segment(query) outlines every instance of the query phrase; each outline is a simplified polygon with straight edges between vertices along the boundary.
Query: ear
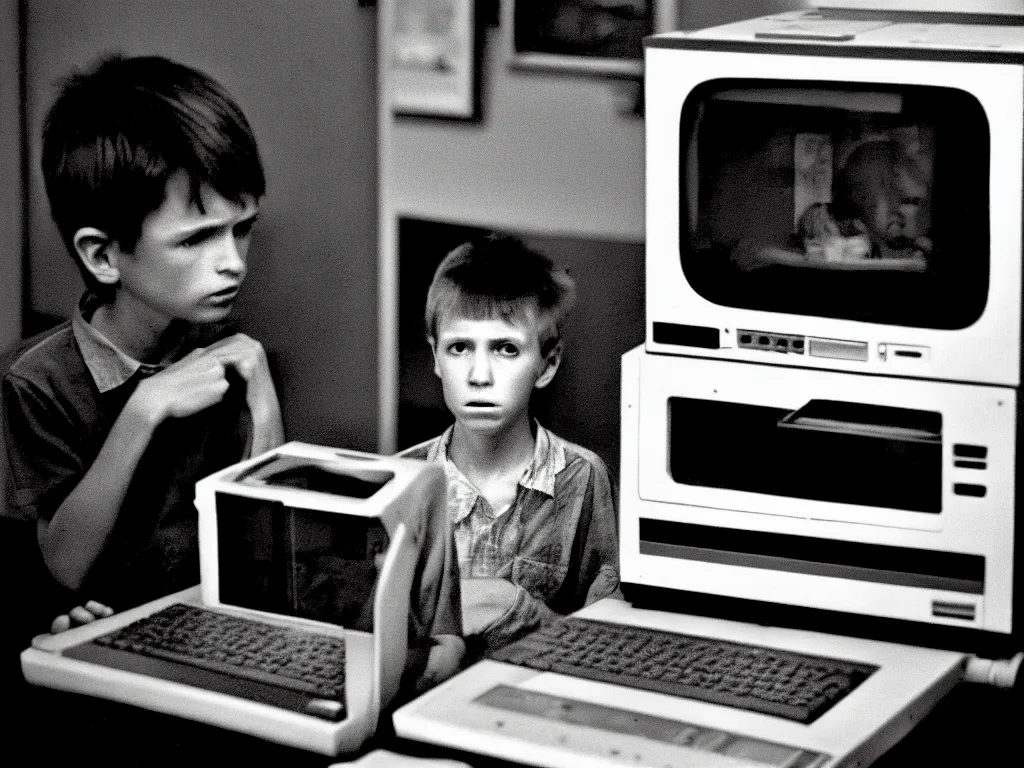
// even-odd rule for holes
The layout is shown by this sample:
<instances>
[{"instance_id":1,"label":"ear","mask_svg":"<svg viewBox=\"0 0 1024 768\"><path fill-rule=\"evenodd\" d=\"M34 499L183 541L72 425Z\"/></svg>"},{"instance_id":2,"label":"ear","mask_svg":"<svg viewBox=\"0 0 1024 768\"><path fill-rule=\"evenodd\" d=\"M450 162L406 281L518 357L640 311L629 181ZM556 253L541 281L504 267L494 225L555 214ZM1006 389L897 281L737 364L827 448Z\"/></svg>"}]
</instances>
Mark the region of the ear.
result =
<instances>
[{"instance_id":1,"label":"ear","mask_svg":"<svg viewBox=\"0 0 1024 768\"><path fill-rule=\"evenodd\" d=\"M535 385L535 389L541 389L547 386L554 377L560 365L562 354L562 343L560 339L548 354L544 362L544 367L539 375Z\"/></svg>"},{"instance_id":2,"label":"ear","mask_svg":"<svg viewBox=\"0 0 1024 768\"><path fill-rule=\"evenodd\" d=\"M118 264L119 252L116 245L103 231L90 227L83 227L76 231L73 238L73 244L78 257L88 270L99 283L106 285L115 285L120 279Z\"/></svg>"},{"instance_id":3,"label":"ear","mask_svg":"<svg viewBox=\"0 0 1024 768\"><path fill-rule=\"evenodd\" d=\"M433 369L435 374L440 378L441 374L437 360L436 339L432 336L427 336L427 342L430 347L433 360Z\"/></svg>"}]
</instances>

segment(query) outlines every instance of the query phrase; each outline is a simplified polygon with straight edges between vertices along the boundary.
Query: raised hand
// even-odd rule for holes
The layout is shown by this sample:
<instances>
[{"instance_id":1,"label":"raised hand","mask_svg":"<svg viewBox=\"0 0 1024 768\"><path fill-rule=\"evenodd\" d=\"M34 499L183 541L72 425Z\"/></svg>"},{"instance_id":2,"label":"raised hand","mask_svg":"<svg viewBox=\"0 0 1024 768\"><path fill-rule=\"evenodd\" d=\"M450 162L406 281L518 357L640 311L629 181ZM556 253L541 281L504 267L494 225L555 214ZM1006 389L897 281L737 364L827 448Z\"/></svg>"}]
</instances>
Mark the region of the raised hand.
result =
<instances>
[{"instance_id":1,"label":"raised hand","mask_svg":"<svg viewBox=\"0 0 1024 768\"><path fill-rule=\"evenodd\" d=\"M206 348L207 353L217 358L226 367L233 369L246 384L246 401L253 419L253 441L250 454L255 455L280 445L284 440L284 432L279 402L264 348L259 342L242 333L237 333Z\"/></svg>"},{"instance_id":2,"label":"raised hand","mask_svg":"<svg viewBox=\"0 0 1024 768\"><path fill-rule=\"evenodd\" d=\"M132 396L132 403L137 410L149 417L155 425L167 418L180 418L193 415L221 401L229 388L229 382L225 374L225 363L216 355L209 352L207 348L198 348L163 370L142 380Z\"/></svg>"}]
</instances>

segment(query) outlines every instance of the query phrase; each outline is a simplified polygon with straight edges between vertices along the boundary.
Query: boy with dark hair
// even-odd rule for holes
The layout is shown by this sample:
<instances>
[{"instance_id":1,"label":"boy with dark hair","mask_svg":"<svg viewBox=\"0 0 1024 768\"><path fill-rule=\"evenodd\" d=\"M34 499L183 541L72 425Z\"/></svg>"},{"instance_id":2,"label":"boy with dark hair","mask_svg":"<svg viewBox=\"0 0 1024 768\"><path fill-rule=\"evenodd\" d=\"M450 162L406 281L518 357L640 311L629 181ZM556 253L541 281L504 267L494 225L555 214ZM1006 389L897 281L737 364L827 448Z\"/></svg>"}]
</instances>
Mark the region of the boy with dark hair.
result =
<instances>
[{"instance_id":1,"label":"boy with dark hair","mask_svg":"<svg viewBox=\"0 0 1024 768\"><path fill-rule=\"evenodd\" d=\"M36 521L40 551L51 576L70 593L59 610L78 605L55 621L52 631L125 609L199 582L197 513L193 501L196 481L226 466L280 445L284 438L280 407L264 350L258 342L229 328L227 319L246 273L246 255L266 183L256 141L243 112L222 86L201 72L160 57L111 57L87 73L69 77L46 118L43 139L43 173L54 219L88 286L75 316L18 357L1 381L15 515ZM450 530L429 531L421 558L409 640L426 652L411 681L419 691L455 673L463 654L457 572L449 554Z\"/></svg>"},{"instance_id":2,"label":"boy with dark hair","mask_svg":"<svg viewBox=\"0 0 1024 768\"><path fill-rule=\"evenodd\" d=\"M619 592L617 524L612 486L605 465L595 453L557 437L529 416L530 395L550 383L562 361L561 325L574 300L575 285L570 276L517 239L497 234L461 245L446 256L437 269L428 292L425 313L427 336L446 402L456 421L440 436L404 453L443 463L449 480L448 513L453 528L460 568L464 629L473 656L492 650L533 629L556 614L569 614L596 600Z\"/></svg>"},{"instance_id":3,"label":"boy with dark hair","mask_svg":"<svg viewBox=\"0 0 1024 768\"><path fill-rule=\"evenodd\" d=\"M266 183L255 137L241 109L218 83L194 69L157 57L110 57L88 72L68 77L44 121L42 166L53 218L88 287L74 316L14 360L1 381L12 494L11 515L36 521L38 545L49 573L74 602L92 596L121 610L198 582L197 517L193 502L195 480L242 458L280 444L284 437L279 403L263 346L225 323L246 274L246 255Z\"/></svg>"}]
</instances>

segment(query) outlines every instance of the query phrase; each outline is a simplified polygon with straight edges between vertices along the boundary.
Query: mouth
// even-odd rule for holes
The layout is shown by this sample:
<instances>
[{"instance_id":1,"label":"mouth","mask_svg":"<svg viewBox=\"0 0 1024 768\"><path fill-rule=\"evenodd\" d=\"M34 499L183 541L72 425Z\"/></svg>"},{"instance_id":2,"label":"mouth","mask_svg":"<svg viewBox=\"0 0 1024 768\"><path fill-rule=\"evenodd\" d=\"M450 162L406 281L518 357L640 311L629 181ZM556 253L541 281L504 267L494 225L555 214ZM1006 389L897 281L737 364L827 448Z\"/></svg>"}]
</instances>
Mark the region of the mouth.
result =
<instances>
[{"instance_id":1,"label":"mouth","mask_svg":"<svg viewBox=\"0 0 1024 768\"><path fill-rule=\"evenodd\" d=\"M497 407L495 403L486 401L470 401L465 404L466 408L477 410L481 410L492 409Z\"/></svg>"},{"instance_id":2,"label":"mouth","mask_svg":"<svg viewBox=\"0 0 1024 768\"><path fill-rule=\"evenodd\" d=\"M210 302L214 304L224 304L233 301L239 292L239 287L238 285L223 289L212 294L209 297Z\"/></svg>"}]
</instances>

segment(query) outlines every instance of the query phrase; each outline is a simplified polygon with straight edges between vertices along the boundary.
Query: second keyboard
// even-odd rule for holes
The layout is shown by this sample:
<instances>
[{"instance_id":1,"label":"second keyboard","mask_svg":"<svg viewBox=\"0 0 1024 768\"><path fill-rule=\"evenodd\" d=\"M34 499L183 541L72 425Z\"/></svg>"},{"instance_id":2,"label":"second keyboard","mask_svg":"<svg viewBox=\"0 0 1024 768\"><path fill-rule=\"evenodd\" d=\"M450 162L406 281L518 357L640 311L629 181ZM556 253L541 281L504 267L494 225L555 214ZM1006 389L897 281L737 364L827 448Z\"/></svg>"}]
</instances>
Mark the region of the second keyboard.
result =
<instances>
[{"instance_id":1,"label":"second keyboard","mask_svg":"<svg viewBox=\"0 0 1024 768\"><path fill-rule=\"evenodd\" d=\"M548 671L759 712L804 723L812 722L864 681L877 667L860 663L794 653L783 650L571 617L564 617L491 654L489 658L542 671Z\"/></svg>"}]
</instances>

